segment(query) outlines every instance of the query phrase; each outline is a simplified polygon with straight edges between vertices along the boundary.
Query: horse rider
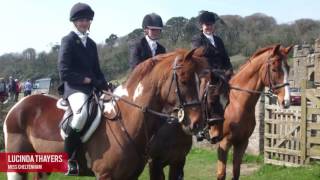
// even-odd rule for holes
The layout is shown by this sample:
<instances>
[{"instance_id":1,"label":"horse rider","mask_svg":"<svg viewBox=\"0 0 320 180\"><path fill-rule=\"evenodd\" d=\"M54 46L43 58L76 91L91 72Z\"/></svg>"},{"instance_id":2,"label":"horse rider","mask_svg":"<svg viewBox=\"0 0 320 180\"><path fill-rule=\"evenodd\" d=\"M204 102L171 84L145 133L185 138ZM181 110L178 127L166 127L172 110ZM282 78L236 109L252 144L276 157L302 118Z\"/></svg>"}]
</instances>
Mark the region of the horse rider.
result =
<instances>
[{"instance_id":1,"label":"horse rider","mask_svg":"<svg viewBox=\"0 0 320 180\"><path fill-rule=\"evenodd\" d=\"M130 43L129 48L129 64L132 70L133 69L138 65L138 64L151 57L153 57L159 54L166 53L166 50L158 41L160 38L163 26L163 23L161 18L158 14L154 13L150 13L152 14L148 14L143 18L142 27L144 31L145 36L144 37L140 39Z\"/></svg>"},{"instance_id":2,"label":"horse rider","mask_svg":"<svg viewBox=\"0 0 320 180\"><path fill-rule=\"evenodd\" d=\"M66 175L78 175L79 171L78 164L75 158L75 152L81 143L80 136L80 132L84 126L88 115L87 108L88 99L94 88L99 89L97 90L109 89L110 84L105 79L104 75L101 71L98 56L96 44L90 37L88 37L90 26L94 16L94 12L88 4L82 3L77 3L71 8L69 20L73 23L74 29L69 34L62 38L60 52L59 50L58 67L60 78L63 83L63 98L68 100L71 109L73 113L73 118L70 125L70 132L66 132L67 136L64 142L64 149L68 156L68 170Z\"/></svg>"},{"instance_id":3,"label":"horse rider","mask_svg":"<svg viewBox=\"0 0 320 180\"><path fill-rule=\"evenodd\" d=\"M230 76L233 72L233 68L226 50L222 39L215 34L215 22L220 19L215 13L207 11L202 11L199 16L198 19L201 30L201 32L192 37L192 47L195 48L202 46L205 47L206 55L204 55L208 58L208 62L212 69L217 69L223 70L229 72ZM214 122L222 122L223 120L224 109L220 101L219 96L217 96L214 102L212 112L212 117L209 119L213 122L209 122L209 124L214 124ZM218 54L220 57L221 61L217 62L218 61L214 61L212 57L218 55L214 51L218 50Z\"/></svg>"}]
</instances>

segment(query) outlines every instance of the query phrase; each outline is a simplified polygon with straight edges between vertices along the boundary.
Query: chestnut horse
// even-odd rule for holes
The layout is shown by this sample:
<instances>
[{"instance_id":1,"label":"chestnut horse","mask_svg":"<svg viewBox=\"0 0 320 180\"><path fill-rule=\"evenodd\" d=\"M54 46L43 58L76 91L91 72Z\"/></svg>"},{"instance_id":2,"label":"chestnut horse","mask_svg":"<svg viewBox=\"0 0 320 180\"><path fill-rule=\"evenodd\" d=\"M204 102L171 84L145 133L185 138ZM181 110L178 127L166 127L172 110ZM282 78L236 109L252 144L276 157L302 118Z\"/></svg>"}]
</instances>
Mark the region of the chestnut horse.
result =
<instances>
[{"instance_id":1,"label":"chestnut horse","mask_svg":"<svg viewBox=\"0 0 320 180\"><path fill-rule=\"evenodd\" d=\"M235 180L239 179L240 173L240 167L242 159L248 144L248 140L254 130L255 124L255 106L260 96L263 92L264 87L269 87L270 91L277 96L279 105L280 105L284 108L290 107L290 100L289 95L290 93L288 79L289 67L287 63L287 57L292 47L284 48L280 47L280 45L276 45L260 49L254 53L252 57L241 67L238 73L233 76L229 83L230 84L229 103L225 110L224 116L225 120L221 128L223 136L218 145L217 179L226 179L226 164L228 152L231 146L233 146L233 179ZM210 130L216 130L215 127Z\"/></svg>"},{"instance_id":2,"label":"chestnut horse","mask_svg":"<svg viewBox=\"0 0 320 180\"><path fill-rule=\"evenodd\" d=\"M168 180L179 180L184 178L184 166L186 161L186 157L190 150L192 145L192 134L188 133L184 131L179 123L166 122L168 123L163 123L150 142L150 152L149 170L150 180L165 180L164 170L163 172L164 167L169 166ZM225 72L212 69L207 75L211 77L202 76L199 80L200 84L199 91L200 98L203 104L204 100L205 92L212 96L216 96L220 94L227 96L228 90L228 83L225 79ZM212 50L217 55L210 61L217 62L221 62L220 58L222 58L216 48ZM211 105L213 99L209 99ZM208 79L212 80L209 83Z\"/></svg>"},{"instance_id":3,"label":"chestnut horse","mask_svg":"<svg viewBox=\"0 0 320 180\"><path fill-rule=\"evenodd\" d=\"M198 92L196 88L197 84L195 74L201 75L204 70L208 68L207 60L203 56L204 51L201 47L190 51L184 50L178 50L174 52L156 56L155 58L147 60L136 67L125 84L118 87L114 93L117 97L111 102L104 103L104 112L105 116L92 136L87 142L83 144L77 154L80 168L80 175L91 176L95 175L97 179L120 180L131 180L138 179L147 161L147 149L149 141L157 129L159 124L159 118L156 114L165 108L167 110L175 114L179 113L179 118L175 117L181 121L185 130L193 131L196 123L201 121L203 114ZM13 107L8 113L4 123L5 145L6 152L63 152L63 141L60 135L59 124L64 112L56 108L57 99L49 96L41 95L33 95L23 99ZM8 173L8 179L26 178L26 174Z\"/></svg>"}]
</instances>

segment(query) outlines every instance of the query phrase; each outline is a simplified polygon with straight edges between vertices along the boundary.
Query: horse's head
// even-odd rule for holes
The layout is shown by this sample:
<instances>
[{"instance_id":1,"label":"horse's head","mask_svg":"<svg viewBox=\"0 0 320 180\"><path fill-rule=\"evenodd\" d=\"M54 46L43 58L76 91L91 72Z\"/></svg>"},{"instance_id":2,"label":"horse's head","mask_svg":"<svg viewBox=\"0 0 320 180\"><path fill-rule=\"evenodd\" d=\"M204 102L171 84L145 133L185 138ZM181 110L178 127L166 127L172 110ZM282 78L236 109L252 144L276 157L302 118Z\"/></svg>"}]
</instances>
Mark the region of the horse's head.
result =
<instances>
[{"instance_id":1,"label":"horse's head","mask_svg":"<svg viewBox=\"0 0 320 180\"><path fill-rule=\"evenodd\" d=\"M174 119L178 119L186 133L190 133L195 131L197 126L203 119L203 113L202 104L200 98L199 88L200 84L206 85L208 81L210 85L212 85L211 81L213 72L209 68L207 58L205 58L205 52L204 48L197 48L190 51L181 49L167 54L159 55L140 64L136 67L126 83L125 87L129 90L129 95L135 103L144 105L151 109L164 112L175 116ZM161 114L157 114L161 116L169 116ZM218 89L213 90L217 91Z\"/></svg>"},{"instance_id":2,"label":"horse's head","mask_svg":"<svg viewBox=\"0 0 320 180\"><path fill-rule=\"evenodd\" d=\"M229 84L228 82L234 72L232 70L228 70L214 69L219 68L219 64L215 65L214 63L211 66L210 72L201 76L200 81L200 88L199 90L200 94L200 98L203 104L204 120L200 127L202 131L199 132L196 136L198 140L202 140L203 138L207 138L207 140L211 141L207 133L207 129L211 127L216 124L222 124L223 121L217 121L215 114L220 111L220 107L224 107L228 101L229 89ZM208 52L210 53L209 57L210 57L209 61L213 62L223 62L224 59L216 48L212 48L211 50L205 52L208 56ZM219 107L214 107L220 104L222 105ZM222 112L218 114L224 114Z\"/></svg>"},{"instance_id":3,"label":"horse's head","mask_svg":"<svg viewBox=\"0 0 320 180\"><path fill-rule=\"evenodd\" d=\"M208 99L211 103L213 100L212 96L222 95L226 97L227 97L229 90L229 86L228 82L234 72L230 69L231 70L222 70L220 66L222 65L220 63L224 61L225 59L219 51L218 49L213 46L210 46L205 48L203 52L205 57L209 57L208 61L211 62L210 73L207 73L206 76L202 76L200 86L200 94L203 99L207 92L208 98Z\"/></svg>"},{"instance_id":4,"label":"horse's head","mask_svg":"<svg viewBox=\"0 0 320 180\"><path fill-rule=\"evenodd\" d=\"M273 94L277 95L279 105L284 108L288 108L290 105L290 92L288 80L289 72L289 65L288 67L287 59L288 55L292 48L292 46L286 48L282 48L280 45L276 45L271 51L271 53L268 58L266 65L260 70L261 76L264 76L263 80L263 84L268 87L269 87L269 89Z\"/></svg>"},{"instance_id":5,"label":"horse's head","mask_svg":"<svg viewBox=\"0 0 320 180\"><path fill-rule=\"evenodd\" d=\"M166 111L174 109L173 113L177 115L179 120L181 123L184 131L189 134L197 130L197 126L203 119L203 114L199 91L200 82L204 79L209 82L210 75L209 66L206 59L203 55L203 48L199 48L189 51L181 50L177 50L175 56L172 61L167 61L163 63L172 63L171 69L172 67L171 73L166 74L169 77L165 79L167 80L161 84L161 99L165 102L164 108ZM160 64L158 68L164 68Z\"/></svg>"}]
</instances>

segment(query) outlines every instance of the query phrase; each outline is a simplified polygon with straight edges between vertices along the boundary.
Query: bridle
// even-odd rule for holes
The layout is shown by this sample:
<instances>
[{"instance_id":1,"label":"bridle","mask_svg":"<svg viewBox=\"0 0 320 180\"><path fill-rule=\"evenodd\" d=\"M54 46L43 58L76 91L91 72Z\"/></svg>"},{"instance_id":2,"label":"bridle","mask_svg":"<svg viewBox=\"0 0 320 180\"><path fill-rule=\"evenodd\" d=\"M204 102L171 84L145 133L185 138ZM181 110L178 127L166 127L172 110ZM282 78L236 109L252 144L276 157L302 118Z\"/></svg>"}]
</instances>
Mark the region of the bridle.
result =
<instances>
[{"instance_id":1,"label":"bridle","mask_svg":"<svg viewBox=\"0 0 320 180\"><path fill-rule=\"evenodd\" d=\"M269 58L267 66L267 70L268 68L266 76L268 76L269 84L269 92L274 94L274 91L283 87L291 85L288 82L284 83L277 84L273 84L271 73L272 70L271 70L270 66L271 62L270 58Z\"/></svg>"},{"instance_id":2,"label":"bridle","mask_svg":"<svg viewBox=\"0 0 320 180\"><path fill-rule=\"evenodd\" d=\"M208 93L210 93L210 91L215 91L223 86L222 84L225 83L227 84L228 83L226 77L223 75L221 75L225 73L223 72L225 71L217 69L213 69L212 68L211 73L220 80L220 82L218 86L214 84L211 84L211 81L207 82L204 90L203 95L201 98L201 100L203 104L204 116L204 118L208 124L208 122L212 122L210 119L210 109L208 105L209 103L208 99L209 95L213 95ZM216 121L213 123L218 123L223 120L218 120L220 121ZM220 94L215 92L214 96L215 95L216 96Z\"/></svg>"},{"instance_id":3,"label":"bridle","mask_svg":"<svg viewBox=\"0 0 320 180\"><path fill-rule=\"evenodd\" d=\"M181 68L183 66L179 66L178 67L177 62L179 59L179 57L176 57L174 61L173 68L173 73L168 94L169 95L171 88L174 82L176 84L176 88L175 90L179 104L175 107L174 107L172 111L166 113L153 110L149 107L145 106L138 105L138 104L124 98L113 93L108 91L104 91L104 95L105 94L112 97L112 101L116 101L118 99L126 103L127 104L137 108L144 113L149 113L166 119L166 121L171 122L177 122L182 123L185 117L185 110L187 107L200 106L202 105L200 100L195 101L187 102L182 98L182 94L179 85L177 70ZM178 115L173 115L176 114Z\"/></svg>"},{"instance_id":4,"label":"bridle","mask_svg":"<svg viewBox=\"0 0 320 180\"><path fill-rule=\"evenodd\" d=\"M267 70L265 76L266 77L268 77L268 90L267 92L254 90L246 89L230 85L230 89L232 89L245 92L256 94L261 94L269 96L273 96L274 95L276 90L286 86L287 86L291 85L287 82L286 83L274 84L273 84L271 72L271 57L269 57L267 61Z\"/></svg>"},{"instance_id":5,"label":"bridle","mask_svg":"<svg viewBox=\"0 0 320 180\"><path fill-rule=\"evenodd\" d=\"M178 119L180 123L184 120L185 110L185 108L189 107L200 106L202 105L200 100L199 99L195 101L186 102L182 97L181 93L178 79L177 70L181 68L182 66L177 65L177 61L179 60L179 57L176 57L173 66L173 74L171 82L168 93L169 96L173 82L176 84L176 88L175 90L179 104L177 107L173 108L173 112L177 112ZM199 97L199 95L195 96L198 97ZM197 93L199 93L198 91Z\"/></svg>"},{"instance_id":6,"label":"bridle","mask_svg":"<svg viewBox=\"0 0 320 180\"><path fill-rule=\"evenodd\" d=\"M209 130L210 126L213 125L220 123L223 123L223 119L212 119L210 116L209 98L211 94L216 96L220 95L220 89L218 94L215 90L222 88L226 83L227 87L226 91L229 91L228 81L225 76L225 72L223 70L217 69L211 69L210 72L210 76L213 75L219 79L219 81L218 85L216 84L211 84L211 81L208 81L205 86L203 93L201 97L201 100L203 108L204 124L202 124L202 130L200 131L196 134L197 140L208 139L206 140L210 141ZM214 94L209 93L214 90Z\"/></svg>"},{"instance_id":7,"label":"bridle","mask_svg":"<svg viewBox=\"0 0 320 180\"><path fill-rule=\"evenodd\" d=\"M289 86L289 83L285 82L287 83L274 84L272 79L271 70L272 72L271 66L272 60L271 62L271 57L269 57L266 64L267 68L265 76L265 79L267 76L268 80L268 85L269 89L267 92L254 90L237 87L229 85L229 88L232 89L249 93L258 94L263 94L268 96L272 96L275 92L276 90L286 86ZM200 136L203 136L200 138L204 138L210 141L210 137L208 134L209 126L214 125L219 123L223 123L223 120L219 120L213 121L210 120L210 110L208 105L209 89L213 87L214 88L218 88L213 85L211 85L208 81L205 88L204 93L201 99L203 103L204 116L205 122L205 126L201 132ZM220 74L219 78L227 83L225 78L221 77L221 75Z\"/></svg>"},{"instance_id":8,"label":"bridle","mask_svg":"<svg viewBox=\"0 0 320 180\"><path fill-rule=\"evenodd\" d=\"M169 123L182 123L185 118L185 108L190 107L196 106L200 106L202 105L200 101L201 100L195 101L187 102L183 99L179 84L177 70L181 68L183 66L178 66L177 63L180 57L176 57L174 61L173 68L173 73L168 94L169 95L171 88L174 82L176 85L176 90L175 90L179 104L175 108L174 107L172 112L165 113L163 112L156 111L150 108L150 107L138 105L138 104L130 100L128 100L111 92L107 91L103 91L103 93L111 97L112 98L108 101L115 102L116 106L117 104L117 100L120 100L129 105L134 107L138 109L142 112L145 113L149 113L157 116L161 118L166 120ZM107 122L108 124L108 120L119 120L120 124L122 128L121 129L126 135L129 139L134 145L137 153L143 161L147 159L147 154L148 150L151 140L154 136L153 134L151 138L150 139L147 127L147 123L144 119L143 122L144 132L147 144L145 150L146 151L141 154L139 151L137 147L138 147L132 139L120 117L121 116L120 112L117 112L115 116L111 118L104 116L108 119ZM102 111L103 109L104 108L99 105L99 107ZM197 94L197 97L199 97L199 94ZM178 113L173 113L173 112L177 112ZM178 114L176 115L173 114Z\"/></svg>"}]
</instances>

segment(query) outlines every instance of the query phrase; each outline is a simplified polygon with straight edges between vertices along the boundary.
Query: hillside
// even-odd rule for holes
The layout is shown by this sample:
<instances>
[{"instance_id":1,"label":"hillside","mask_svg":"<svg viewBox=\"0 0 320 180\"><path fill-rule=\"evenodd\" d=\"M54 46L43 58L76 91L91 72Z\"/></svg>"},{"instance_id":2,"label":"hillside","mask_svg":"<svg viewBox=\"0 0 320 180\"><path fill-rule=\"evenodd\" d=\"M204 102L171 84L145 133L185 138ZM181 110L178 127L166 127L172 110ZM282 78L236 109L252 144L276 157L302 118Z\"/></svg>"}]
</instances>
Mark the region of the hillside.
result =
<instances>
[{"instance_id":1,"label":"hillside","mask_svg":"<svg viewBox=\"0 0 320 180\"><path fill-rule=\"evenodd\" d=\"M290 24L278 24L274 18L260 13L257 13L252 15L244 17L233 15L228 15L220 16L224 24L217 22L217 35L221 37L231 58L235 68L239 67L245 58L243 57L248 57L260 48L272 44L281 43L282 45L287 46L292 44L311 43L317 38L320 33L320 22L310 19L300 19ZM49 52L38 52L31 47L26 49L21 53L11 53L3 54L0 58L1 66L0 77L8 78L10 75L23 81L29 79L33 80L39 78L46 77L50 77L54 80L58 81L57 64L57 58L60 46L55 44ZM98 44L98 50L101 67L108 80L122 79L124 75L128 73L128 44L143 35L142 29L135 29L123 37L117 37L116 33L106 37L105 44ZM192 36L200 32L196 16L189 19L182 17L171 17L165 24L160 42L165 46L168 51L178 48L191 48L190 44Z\"/></svg>"}]
</instances>

